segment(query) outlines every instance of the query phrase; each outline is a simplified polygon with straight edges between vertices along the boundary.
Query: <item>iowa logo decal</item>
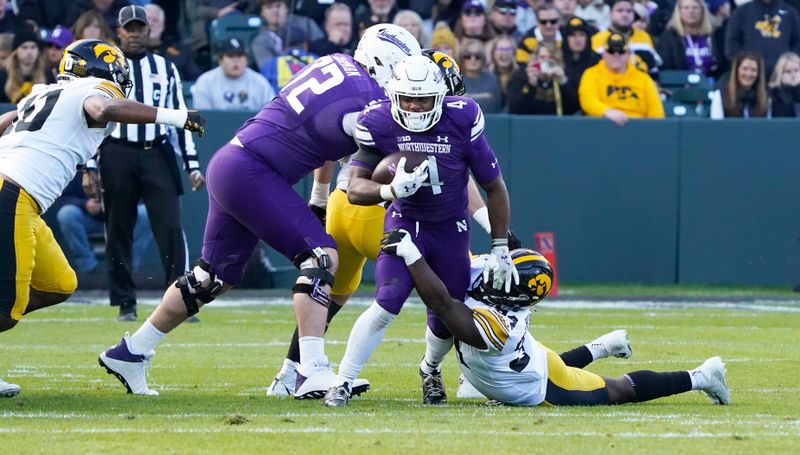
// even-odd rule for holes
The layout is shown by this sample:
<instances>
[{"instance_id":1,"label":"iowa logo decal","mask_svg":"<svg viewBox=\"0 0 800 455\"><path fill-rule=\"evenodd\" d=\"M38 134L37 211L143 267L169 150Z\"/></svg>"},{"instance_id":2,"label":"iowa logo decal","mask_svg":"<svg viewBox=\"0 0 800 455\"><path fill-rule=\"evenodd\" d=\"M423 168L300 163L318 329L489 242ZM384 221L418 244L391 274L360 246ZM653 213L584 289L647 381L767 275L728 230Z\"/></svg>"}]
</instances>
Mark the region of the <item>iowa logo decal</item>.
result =
<instances>
[{"instance_id":1,"label":"iowa logo decal","mask_svg":"<svg viewBox=\"0 0 800 455\"><path fill-rule=\"evenodd\" d=\"M110 64L117 60L122 60L122 54L113 46L106 44L101 43L94 46L93 50L96 57L102 59L104 63Z\"/></svg>"},{"instance_id":2,"label":"iowa logo decal","mask_svg":"<svg viewBox=\"0 0 800 455\"><path fill-rule=\"evenodd\" d=\"M755 28L761 32L762 37L767 38L779 38L781 34L780 26L781 20L780 16L776 15L771 17L765 15L763 21L756 21Z\"/></svg>"},{"instance_id":3,"label":"iowa logo decal","mask_svg":"<svg viewBox=\"0 0 800 455\"><path fill-rule=\"evenodd\" d=\"M551 279L548 275L544 274L539 274L527 282L529 287L539 297L543 296L548 293L552 285Z\"/></svg>"}]
</instances>

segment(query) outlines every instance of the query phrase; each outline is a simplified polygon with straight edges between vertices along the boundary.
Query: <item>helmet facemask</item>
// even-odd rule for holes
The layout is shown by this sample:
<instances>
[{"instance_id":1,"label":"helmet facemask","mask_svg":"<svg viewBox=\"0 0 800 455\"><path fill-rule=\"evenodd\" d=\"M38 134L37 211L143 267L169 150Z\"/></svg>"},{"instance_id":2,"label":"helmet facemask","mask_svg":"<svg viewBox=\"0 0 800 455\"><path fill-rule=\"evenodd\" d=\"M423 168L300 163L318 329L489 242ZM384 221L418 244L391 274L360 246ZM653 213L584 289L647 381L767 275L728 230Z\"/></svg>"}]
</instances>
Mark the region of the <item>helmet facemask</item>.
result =
<instances>
[{"instance_id":1,"label":"helmet facemask","mask_svg":"<svg viewBox=\"0 0 800 455\"><path fill-rule=\"evenodd\" d=\"M433 127L441 118L443 101L447 91L444 76L437 65L425 56L413 56L406 59L397 66L387 86L387 91L390 98L393 119L405 129L412 132L421 132L426 131ZM423 111L414 111L402 108L401 97L416 98L426 98L431 97L433 101L431 109Z\"/></svg>"},{"instance_id":2,"label":"helmet facemask","mask_svg":"<svg viewBox=\"0 0 800 455\"><path fill-rule=\"evenodd\" d=\"M478 276L468 292L469 297L501 309L509 309L515 311L535 305L548 296L551 288L553 277L553 271L548 261L538 252L523 247L510 252L511 258L519 274L520 282L512 285L509 293L493 288L491 276L488 282L484 282L482 275Z\"/></svg>"}]
</instances>

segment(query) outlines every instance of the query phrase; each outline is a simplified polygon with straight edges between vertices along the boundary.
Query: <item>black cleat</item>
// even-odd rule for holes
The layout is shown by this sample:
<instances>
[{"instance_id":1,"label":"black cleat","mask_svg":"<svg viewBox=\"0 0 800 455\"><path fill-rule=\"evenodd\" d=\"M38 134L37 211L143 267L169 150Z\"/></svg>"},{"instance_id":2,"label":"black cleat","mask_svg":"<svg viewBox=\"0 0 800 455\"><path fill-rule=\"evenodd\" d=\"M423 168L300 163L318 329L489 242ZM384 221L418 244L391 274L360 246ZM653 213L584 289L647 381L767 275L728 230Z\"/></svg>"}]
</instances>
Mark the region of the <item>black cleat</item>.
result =
<instances>
[{"instance_id":1,"label":"black cleat","mask_svg":"<svg viewBox=\"0 0 800 455\"><path fill-rule=\"evenodd\" d=\"M442 380L441 371L435 371L430 374L426 374L420 369L419 373L422 379L422 383L423 403L426 405L444 405L447 403L447 399Z\"/></svg>"}]
</instances>

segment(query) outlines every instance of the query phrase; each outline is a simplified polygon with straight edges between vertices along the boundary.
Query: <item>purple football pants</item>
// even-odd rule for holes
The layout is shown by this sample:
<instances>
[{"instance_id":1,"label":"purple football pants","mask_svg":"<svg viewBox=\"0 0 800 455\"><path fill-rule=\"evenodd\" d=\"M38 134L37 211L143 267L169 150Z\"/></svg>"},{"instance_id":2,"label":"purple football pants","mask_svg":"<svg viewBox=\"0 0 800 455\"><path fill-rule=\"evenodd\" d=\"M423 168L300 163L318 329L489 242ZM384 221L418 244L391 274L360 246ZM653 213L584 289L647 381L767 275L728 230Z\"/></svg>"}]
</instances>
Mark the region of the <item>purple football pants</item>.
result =
<instances>
[{"instance_id":1,"label":"purple football pants","mask_svg":"<svg viewBox=\"0 0 800 455\"><path fill-rule=\"evenodd\" d=\"M387 232L395 228L402 228L410 233L413 241L432 269L443 282L453 298L463 301L470 279L469 233L468 229L469 223L465 217L438 222L419 222L402 216L395 206L391 205L387 210L383 228ZM376 302L387 311L397 315L413 289L413 280L402 258L386 255L382 250L377 259L375 273L376 289ZM427 314L428 325L437 337L445 339L451 336L450 332L429 308Z\"/></svg>"},{"instance_id":2,"label":"purple football pants","mask_svg":"<svg viewBox=\"0 0 800 455\"><path fill-rule=\"evenodd\" d=\"M241 281L245 267L259 239L292 261L297 254L319 247L336 248L335 240L328 235L316 216L310 211L305 200L270 166L254 157L241 147L227 143L214 154L207 168L207 187L209 198L209 205L202 250L202 258L209 263L224 282L235 285Z\"/></svg>"}]
</instances>

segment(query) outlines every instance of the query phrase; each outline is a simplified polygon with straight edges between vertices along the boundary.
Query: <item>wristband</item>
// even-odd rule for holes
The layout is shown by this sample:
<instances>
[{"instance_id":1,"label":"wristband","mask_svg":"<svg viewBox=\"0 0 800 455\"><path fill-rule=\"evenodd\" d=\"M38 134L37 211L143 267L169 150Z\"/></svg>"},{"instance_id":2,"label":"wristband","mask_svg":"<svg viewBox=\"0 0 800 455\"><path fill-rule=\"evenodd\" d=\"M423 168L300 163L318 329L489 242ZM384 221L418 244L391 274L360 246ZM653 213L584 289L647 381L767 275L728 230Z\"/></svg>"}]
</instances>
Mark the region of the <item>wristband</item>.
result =
<instances>
[{"instance_id":1,"label":"wristband","mask_svg":"<svg viewBox=\"0 0 800 455\"><path fill-rule=\"evenodd\" d=\"M393 191L390 185L386 184L380 186L380 196L386 201L393 201L395 198Z\"/></svg>"},{"instance_id":2,"label":"wristband","mask_svg":"<svg viewBox=\"0 0 800 455\"><path fill-rule=\"evenodd\" d=\"M155 123L160 124L171 125L182 129L186 123L188 116L188 111L184 110L180 110L158 107L156 116Z\"/></svg>"},{"instance_id":3,"label":"wristband","mask_svg":"<svg viewBox=\"0 0 800 455\"><path fill-rule=\"evenodd\" d=\"M314 180L312 186L309 204L324 208L327 206L328 199L329 193L329 184L325 184Z\"/></svg>"},{"instance_id":4,"label":"wristband","mask_svg":"<svg viewBox=\"0 0 800 455\"><path fill-rule=\"evenodd\" d=\"M508 248L508 242L507 238L493 238L491 242L492 249L499 248L504 248L507 252Z\"/></svg>"},{"instance_id":5,"label":"wristband","mask_svg":"<svg viewBox=\"0 0 800 455\"><path fill-rule=\"evenodd\" d=\"M472 215L473 220L477 223L489 234L491 234L491 227L488 214L488 209L485 205L475 211Z\"/></svg>"}]
</instances>

